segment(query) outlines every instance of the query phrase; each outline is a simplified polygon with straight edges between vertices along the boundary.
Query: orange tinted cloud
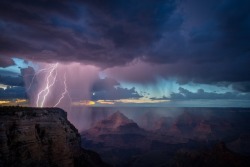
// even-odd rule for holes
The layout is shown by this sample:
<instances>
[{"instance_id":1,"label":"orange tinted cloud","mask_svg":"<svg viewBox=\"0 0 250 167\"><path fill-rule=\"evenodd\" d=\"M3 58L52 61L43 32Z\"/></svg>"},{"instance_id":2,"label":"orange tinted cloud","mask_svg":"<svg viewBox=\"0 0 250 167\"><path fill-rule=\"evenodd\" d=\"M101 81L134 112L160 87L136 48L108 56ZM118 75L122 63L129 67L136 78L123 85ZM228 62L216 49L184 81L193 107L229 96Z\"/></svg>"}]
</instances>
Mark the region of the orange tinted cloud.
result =
<instances>
[{"instance_id":1,"label":"orange tinted cloud","mask_svg":"<svg viewBox=\"0 0 250 167\"><path fill-rule=\"evenodd\" d=\"M98 100L97 103L102 104L113 105L114 103L114 101L104 100Z\"/></svg>"},{"instance_id":2,"label":"orange tinted cloud","mask_svg":"<svg viewBox=\"0 0 250 167\"><path fill-rule=\"evenodd\" d=\"M5 105L10 103L12 101L6 100L0 100L0 105Z\"/></svg>"},{"instance_id":3,"label":"orange tinted cloud","mask_svg":"<svg viewBox=\"0 0 250 167\"><path fill-rule=\"evenodd\" d=\"M94 101L86 100L82 100L84 101L74 102L73 101L72 105L79 106L90 106L95 105L95 102Z\"/></svg>"}]
</instances>

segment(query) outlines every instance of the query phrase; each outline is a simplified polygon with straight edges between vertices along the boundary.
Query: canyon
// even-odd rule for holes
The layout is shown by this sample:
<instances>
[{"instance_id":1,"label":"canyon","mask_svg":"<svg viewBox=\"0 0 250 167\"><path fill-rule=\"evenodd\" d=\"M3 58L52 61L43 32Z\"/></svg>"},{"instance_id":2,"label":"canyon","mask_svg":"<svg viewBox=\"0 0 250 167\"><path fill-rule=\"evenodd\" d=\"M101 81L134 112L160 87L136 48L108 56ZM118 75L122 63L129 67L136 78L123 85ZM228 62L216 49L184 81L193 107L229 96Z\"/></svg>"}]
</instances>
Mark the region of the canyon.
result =
<instances>
[{"instance_id":1,"label":"canyon","mask_svg":"<svg viewBox=\"0 0 250 167\"><path fill-rule=\"evenodd\" d=\"M0 107L0 166L3 167L51 167L78 167L82 166L93 167L102 167L109 166L104 163L98 154L92 151L81 148L81 139L77 129L67 120L67 113L61 109L57 108L39 108L17 107Z\"/></svg>"},{"instance_id":2,"label":"canyon","mask_svg":"<svg viewBox=\"0 0 250 167\"><path fill-rule=\"evenodd\" d=\"M112 113L104 119L98 121L90 128L81 133L83 147L94 150L102 156L103 160L114 166L118 166L122 167L129 166L143 167L156 166L196 166L211 166L212 164L215 166L248 166L250 163L248 160L250 155L250 142L249 138L250 126L248 123L250 116L249 112L210 112L208 115L203 112L197 113L185 111L175 117L158 116L155 114L151 120L145 118L148 114L139 116L138 120L151 121L147 126L141 127L133 120L128 118L125 111L124 113L117 111Z\"/></svg>"},{"instance_id":3,"label":"canyon","mask_svg":"<svg viewBox=\"0 0 250 167\"><path fill-rule=\"evenodd\" d=\"M170 167L209 166L250 166L250 124L249 126L250 115L248 111L238 110L224 112L224 109L209 109L209 112L203 112L201 108L198 112L194 112L189 109L175 116L159 115L155 113L146 113L138 114L134 119L126 112L115 111L107 113L90 111L94 114L99 113L105 117L97 119L90 128L79 133L77 129L68 121L66 112L59 108L41 108L19 107L0 107L0 166L7 167L79 167L83 166L92 167L106 167L110 166L127 167L141 167L166 166Z\"/></svg>"}]
</instances>

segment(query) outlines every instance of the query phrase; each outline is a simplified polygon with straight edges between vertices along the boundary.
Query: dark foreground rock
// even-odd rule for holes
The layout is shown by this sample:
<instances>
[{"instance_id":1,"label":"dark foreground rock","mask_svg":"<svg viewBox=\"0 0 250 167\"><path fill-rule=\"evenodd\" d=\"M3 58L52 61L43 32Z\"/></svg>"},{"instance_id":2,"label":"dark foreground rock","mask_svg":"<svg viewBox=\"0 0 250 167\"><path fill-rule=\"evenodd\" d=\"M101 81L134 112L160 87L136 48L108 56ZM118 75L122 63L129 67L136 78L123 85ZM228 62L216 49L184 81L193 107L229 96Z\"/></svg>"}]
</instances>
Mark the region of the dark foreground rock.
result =
<instances>
[{"instance_id":1,"label":"dark foreground rock","mask_svg":"<svg viewBox=\"0 0 250 167\"><path fill-rule=\"evenodd\" d=\"M80 166L89 167L96 167L107 166L101 159L97 153L87 150L81 149L81 138L76 128L68 121L66 112L58 108L35 108L13 107L0 107L0 167L30 167L28 166L37 167L76 167Z\"/></svg>"},{"instance_id":2,"label":"dark foreground rock","mask_svg":"<svg viewBox=\"0 0 250 167\"><path fill-rule=\"evenodd\" d=\"M248 167L250 166L250 162L249 157L240 155L233 152L228 149L227 148L223 142L216 144L212 149L202 150L182 150L178 151L172 162L171 167L223 167Z\"/></svg>"}]
</instances>

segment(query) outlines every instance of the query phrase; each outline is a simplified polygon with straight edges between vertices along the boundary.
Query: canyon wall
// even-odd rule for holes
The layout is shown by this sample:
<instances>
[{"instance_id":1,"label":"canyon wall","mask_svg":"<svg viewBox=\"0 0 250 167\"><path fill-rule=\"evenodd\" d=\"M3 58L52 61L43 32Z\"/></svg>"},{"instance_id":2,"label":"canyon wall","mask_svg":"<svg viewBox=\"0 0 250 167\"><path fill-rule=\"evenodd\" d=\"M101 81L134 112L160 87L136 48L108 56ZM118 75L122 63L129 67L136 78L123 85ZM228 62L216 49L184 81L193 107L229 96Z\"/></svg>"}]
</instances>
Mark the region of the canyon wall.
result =
<instances>
[{"instance_id":1,"label":"canyon wall","mask_svg":"<svg viewBox=\"0 0 250 167\"><path fill-rule=\"evenodd\" d=\"M81 139L77 130L67 119L67 113L61 109L57 108L45 108L11 107L0 107L0 167L4 166L13 167L17 166L22 167L26 167L30 166L35 167L45 166L62 167L89 166L89 167L96 166L107 166L102 161L98 154L89 150L85 150L80 147L81 143Z\"/></svg>"}]
</instances>

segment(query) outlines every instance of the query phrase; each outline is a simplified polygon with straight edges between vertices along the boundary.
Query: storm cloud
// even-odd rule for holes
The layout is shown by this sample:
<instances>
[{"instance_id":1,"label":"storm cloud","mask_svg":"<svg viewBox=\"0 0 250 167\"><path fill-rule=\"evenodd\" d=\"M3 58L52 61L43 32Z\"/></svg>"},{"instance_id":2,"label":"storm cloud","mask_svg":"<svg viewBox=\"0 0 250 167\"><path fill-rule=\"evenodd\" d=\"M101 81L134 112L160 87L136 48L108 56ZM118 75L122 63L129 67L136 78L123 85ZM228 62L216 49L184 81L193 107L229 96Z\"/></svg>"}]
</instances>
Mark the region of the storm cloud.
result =
<instances>
[{"instance_id":1,"label":"storm cloud","mask_svg":"<svg viewBox=\"0 0 250 167\"><path fill-rule=\"evenodd\" d=\"M2 84L12 86L22 86L22 87L24 86L24 82L22 77L17 77L5 76L1 76L0 74L0 84Z\"/></svg>"},{"instance_id":2,"label":"storm cloud","mask_svg":"<svg viewBox=\"0 0 250 167\"><path fill-rule=\"evenodd\" d=\"M138 94L138 93L135 89L134 87L130 89L126 88L122 88L118 87L117 88L113 88L112 90L107 91L103 91L95 92L92 97L93 100L101 100L103 99L108 100L112 100L129 99L137 99L141 97L142 97L142 96Z\"/></svg>"},{"instance_id":3,"label":"storm cloud","mask_svg":"<svg viewBox=\"0 0 250 167\"><path fill-rule=\"evenodd\" d=\"M13 65L15 65L14 61L9 57L7 57L1 56L0 59L0 67L4 67L3 68Z\"/></svg>"},{"instance_id":4,"label":"storm cloud","mask_svg":"<svg viewBox=\"0 0 250 167\"><path fill-rule=\"evenodd\" d=\"M111 78L103 78L105 79L100 79L94 82L94 83L92 87L92 92L105 91L107 91L114 88L115 86L119 86L120 84L119 82Z\"/></svg>"},{"instance_id":5,"label":"storm cloud","mask_svg":"<svg viewBox=\"0 0 250 167\"><path fill-rule=\"evenodd\" d=\"M137 99L142 97L135 89L134 87L129 89L120 87L120 83L117 81L113 79L109 78L103 78L105 79L100 79L94 82L92 89L92 100L103 100L103 99L107 100L111 100L130 99Z\"/></svg>"},{"instance_id":6,"label":"storm cloud","mask_svg":"<svg viewBox=\"0 0 250 167\"><path fill-rule=\"evenodd\" d=\"M41 0L33 1L29 0L19 1L1 0L0 5L0 55L9 56L15 56L34 61L54 62L59 60L65 62L81 62L95 65L108 70L110 75L115 75L132 82L152 82L158 76L165 78L175 77L181 85L189 82L214 84L222 82L227 82L234 85L235 90L248 91L250 79L250 52L249 48L250 34L250 17L249 8L250 4L249 0L201 1L188 0L184 1L174 0L161 0L157 1L147 0L111 0L103 1L99 0L57 1ZM137 64L132 62L137 60L145 64L145 68L140 69L141 72L150 71L138 77L133 77L137 71L127 72L131 67L137 69ZM123 68L122 74L117 74L116 68ZM0 66L6 66L12 64L4 62Z\"/></svg>"},{"instance_id":7,"label":"storm cloud","mask_svg":"<svg viewBox=\"0 0 250 167\"><path fill-rule=\"evenodd\" d=\"M207 100L211 99L215 100L222 99L229 99L246 100L250 98L250 94L249 93L245 93L231 92L220 93L216 92L207 92L203 90L205 89L199 89L195 92L192 92L184 88L180 87L179 88L179 92L175 93L176 92L172 92L170 95L170 97L163 96L162 98L150 98L153 100L190 100L203 99Z\"/></svg>"},{"instance_id":8,"label":"storm cloud","mask_svg":"<svg viewBox=\"0 0 250 167\"><path fill-rule=\"evenodd\" d=\"M2 99L6 99L21 98L27 98L27 95L24 87L21 87L18 86L14 87L8 87L5 89L0 88L0 100Z\"/></svg>"}]
</instances>

